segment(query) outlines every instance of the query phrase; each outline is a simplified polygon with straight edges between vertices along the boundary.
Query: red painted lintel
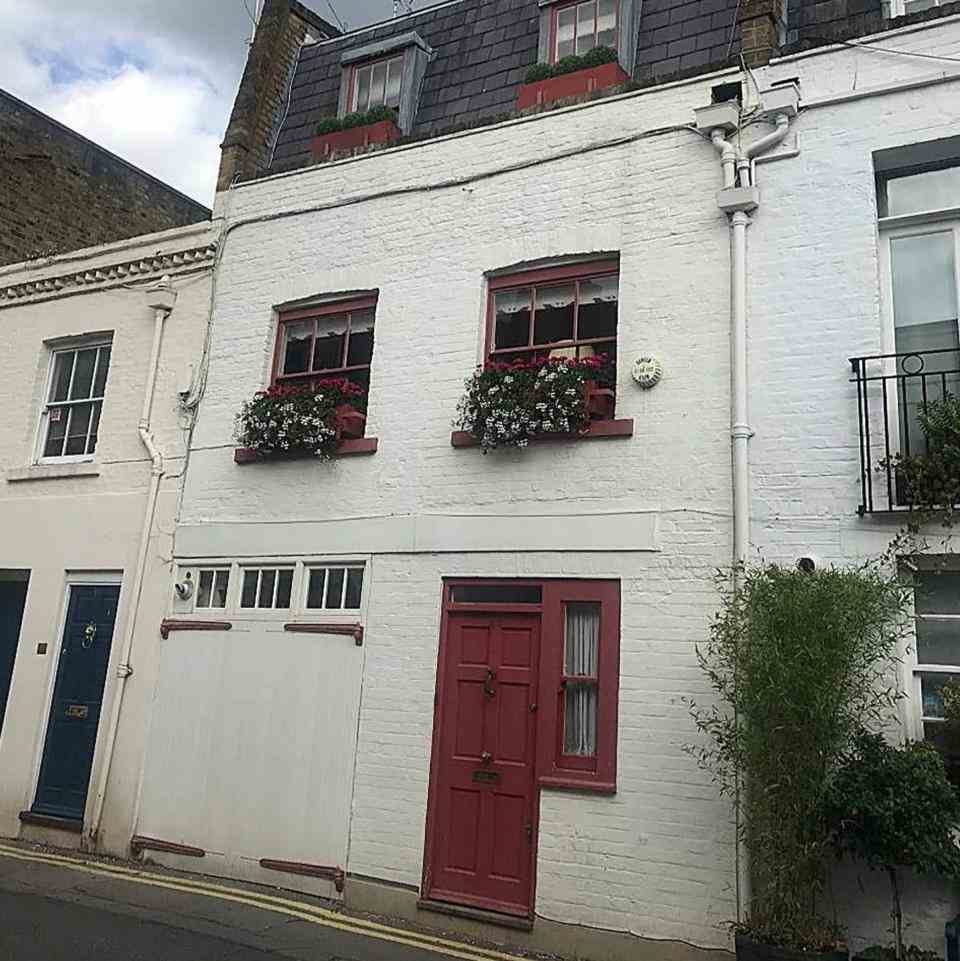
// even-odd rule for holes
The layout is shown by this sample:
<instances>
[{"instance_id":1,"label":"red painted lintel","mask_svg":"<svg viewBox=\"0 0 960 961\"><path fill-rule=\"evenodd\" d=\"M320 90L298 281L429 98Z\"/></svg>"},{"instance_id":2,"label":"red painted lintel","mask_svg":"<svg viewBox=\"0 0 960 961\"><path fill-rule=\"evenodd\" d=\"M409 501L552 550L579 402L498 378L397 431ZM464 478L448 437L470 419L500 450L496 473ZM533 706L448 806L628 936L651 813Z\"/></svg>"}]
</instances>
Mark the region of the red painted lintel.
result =
<instances>
[{"instance_id":1,"label":"red painted lintel","mask_svg":"<svg viewBox=\"0 0 960 961\"><path fill-rule=\"evenodd\" d=\"M232 623L224 621L207 621L185 620L165 619L161 622L160 633L162 638L166 640L171 632L182 631L228 631L232 629Z\"/></svg>"},{"instance_id":2,"label":"red painted lintel","mask_svg":"<svg viewBox=\"0 0 960 961\"><path fill-rule=\"evenodd\" d=\"M202 849L195 847L143 836L135 835L131 838L130 845L131 852L136 857L145 850L150 850L175 854L184 856L200 858L204 857L206 852Z\"/></svg>"},{"instance_id":3,"label":"red painted lintel","mask_svg":"<svg viewBox=\"0 0 960 961\"><path fill-rule=\"evenodd\" d=\"M345 886L345 871L340 867L324 866L298 862L293 862L271 859L262 859L258 862L263 869L303 876L323 878L333 882L337 891L342 893Z\"/></svg>"},{"instance_id":4,"label":"red painted lintel","mask_svg":"<svg viewBox=\"0 0 960 961\"><path fill-rule=\"evenodd\" d=\"M352 636L357 646L362 646L364 637L364 629L362 624L356 623L352 624L306 623L285 623L284 628L285 632L296 633L323 634L333 635Z\"/></svg>"}]
</instances>

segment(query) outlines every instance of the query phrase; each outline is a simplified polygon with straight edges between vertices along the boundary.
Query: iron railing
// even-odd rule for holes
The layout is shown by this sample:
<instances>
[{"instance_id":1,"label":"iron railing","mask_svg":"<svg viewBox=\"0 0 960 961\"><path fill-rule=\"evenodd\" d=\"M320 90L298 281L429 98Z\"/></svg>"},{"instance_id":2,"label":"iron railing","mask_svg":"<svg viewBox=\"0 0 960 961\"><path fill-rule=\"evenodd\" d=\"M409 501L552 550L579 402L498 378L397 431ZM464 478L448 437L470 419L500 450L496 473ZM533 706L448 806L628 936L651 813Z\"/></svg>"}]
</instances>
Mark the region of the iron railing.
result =
<instances>
[{"instance_id":1,"label":"iron railing","mask_svg":"<svg viewBox=\"0 0 960 961\"><path fill-rule=\"evenodd\" d=\"M927 449L926 439L920 427L918 415L926 403L949 395L960 395L960 353L955 347L935 350L865 356L850 359L857 389L862 499L858 514L908 510L910 505L896 467L896 455L923 455Z\"/></svg>"}]
</instances>

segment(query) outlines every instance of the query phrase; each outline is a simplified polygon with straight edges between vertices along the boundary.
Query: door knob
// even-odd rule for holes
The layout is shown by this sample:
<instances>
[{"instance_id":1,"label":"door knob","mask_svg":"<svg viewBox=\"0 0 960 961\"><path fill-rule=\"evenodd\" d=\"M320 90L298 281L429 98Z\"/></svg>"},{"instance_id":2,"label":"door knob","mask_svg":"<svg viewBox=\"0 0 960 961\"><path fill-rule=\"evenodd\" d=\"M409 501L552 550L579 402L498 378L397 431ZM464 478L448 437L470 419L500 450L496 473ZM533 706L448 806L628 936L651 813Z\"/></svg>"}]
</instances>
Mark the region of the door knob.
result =
<instances>
[{"instance_id":1,"label":"door knob","mask_svg":"<svg viewBox=\"0 0 960 961\"><path fill-rule=\"evenodd\" d=\"M486 766L490 764L492 760L492 754L487 751L483 751L480 757L481 763L482 765Z\"/></svg>"}]
</instances>

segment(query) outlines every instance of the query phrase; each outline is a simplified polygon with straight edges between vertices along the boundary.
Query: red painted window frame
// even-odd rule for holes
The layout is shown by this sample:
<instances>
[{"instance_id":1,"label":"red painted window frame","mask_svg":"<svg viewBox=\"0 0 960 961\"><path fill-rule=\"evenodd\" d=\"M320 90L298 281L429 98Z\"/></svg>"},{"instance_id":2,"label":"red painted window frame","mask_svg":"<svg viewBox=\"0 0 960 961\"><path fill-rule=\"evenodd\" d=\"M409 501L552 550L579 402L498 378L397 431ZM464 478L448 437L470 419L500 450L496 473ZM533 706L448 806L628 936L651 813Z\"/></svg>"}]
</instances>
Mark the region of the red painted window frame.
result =
<instances>
[{"instance_id":1,"label":"red painted window frame","mask_svg":"<svg viewBox=\"0 0 960 961\"><path fill-rule=\"evenodd\" d=\"M613 337L563 341L547 345L531 344L535 322L533 298L536 287L566 282L583 281L613 275L619 277L620 267L618 258L601 260L520 272L489 278L484 356L487 362L496 361L497 355L516 354L522 351L543 352L567 347L617 341L617 334ZM495 294L507 290L523 289L527 287L531 288L531 306L530 333L527 347L495 349ZM619 330L619 287L618 283L618 334Z\"/></svg>"},{"instance_id":2,"label":"red painted window frame","mask_svg":"<svg viewBox=\"0 0 960 961\"><path fill-rule=\"evenodd\" d=\"M568 2L554 4L550 17L550 44L549 63L554 64L559 61L558 52L558 20L560 11L572 7L576 7L591 0L568 0ZM616 18L615 37L613 48L617 49L620 37L621 22L621 1L617 0L615 4L615 14ZM593 34L595 42L598 34L599 0L592 0L594 7L594 29ZM596 49L596 41L591 49ZM576 49L576 32L574 47Z\"/></svg>"},{"instance_id":3,"label":"red painted window frame","mask_svg":"<svg viewBox=\"0 0 960 961\"><path fill-rule=\"evenodd\" d=\"M287 324L321 317L372 309L376 311L378 296L374 294L361 297L330 302L306 308L282 310L278 313L278 318L271 375L271 386L294 384L308 384L313 381L326 379L349 378L350 373L360 371L370 372L373 364L346 366L317 370L294 374L282 374L284 331ZM349 336L345 340L343 357L345 361L349 350ZM312 367L314 351L311 340L310 362Z\"/></svg>"},{"instance_id":4,"label":"red painted window frame","mask_svg":"<svg viewBox=\"0 0 960 961\"><path fill-rule=\"evenodd\" d=\"M600 344L611 344L616 348L619 337L619 280L620 266L619 259L605 259L531 270L491 277L488 283L488 290L484 352L484 362L488 363L527 351L531 357L547 353L553 349ZM532 344L535 321L534 299L536 287L560 283L589 280L614 275L618 277L618 302L617 329L613 337L578 339L537 346ZM531 289L531 308L528 345L524 347L495 349L496 294L503 291L527 288ZM575 325L579 314L579 302L575 301Z\"/></svg>"},{"instance_id":5,"label":"red painted window frame","mask_svg":"<svg viewBox=\"0 0 960 961\"><path fill-rule=\"evenodd\" d=\"M542 738L538 741L539 779L541 786L570 788L605 793L615 793L616 783L620 657L620 581L545 581L542 633L540 703L542 731L554 733L552 739ZM566 603L597 602L600 607L600 629L596 686L598 690L597 725L597 754L593 757L565 755L563 749L565 687L563 670L565 639L564 611Z\"/></svg>"},{"instance_id":6,"label":"red painted window frame","mask_svg":"<svg viewBox=\"0 0 960 961\"><path fill-rule=\"evenodd\" d=\"M616 794L620 658L620 582L616 580L584 580L476 578L444 578L442 614L443 630L450 612L507 613L541 614L541 644L538 687L538 713L536 763L537 782L540 787L570 789L605 794ZM599 602L601 618L597 676L598 698L597 731L597 754L593 757L563 755L563 667L565 642L564 605L569 602ZM542 592L541 603L457 603L452 600L452 588L461 585L498 585L510 586L539 586Z\"/></svg>"},{"instance_id":7,"label":"red painted window frame","mask_svg":"<svg viewBox=\"0 0 960 961\"><path fill-rule=\"evenodd\" d=\"M404 72L406 68L406 50L399 53L394 52L368 59L349 65L349 75L345 114L357 112L356 98L357 88L357 74L359 70L371 67L380 62L388 62L394 60L401 60L401 92ZM399 105L393 109L399 109ZM376 109L368 107L367 109Z\"/></svg>"}]
</instances>

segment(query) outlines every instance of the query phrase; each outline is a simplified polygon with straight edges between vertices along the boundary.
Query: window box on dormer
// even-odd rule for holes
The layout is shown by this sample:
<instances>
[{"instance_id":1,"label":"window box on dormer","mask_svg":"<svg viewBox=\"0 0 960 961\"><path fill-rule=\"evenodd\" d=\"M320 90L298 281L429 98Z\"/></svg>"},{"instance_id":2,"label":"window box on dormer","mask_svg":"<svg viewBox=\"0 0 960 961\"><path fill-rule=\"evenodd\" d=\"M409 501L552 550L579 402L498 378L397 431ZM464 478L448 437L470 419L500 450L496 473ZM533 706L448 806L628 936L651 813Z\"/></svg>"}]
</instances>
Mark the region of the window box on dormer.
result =
<instances>
[{"instance_id":1,"label":"window box on dormer","mask_svg":"<svg viewBox=\"0 0 960 961\"><path fill-rule=\"evenodd\" d=\"M517 106L521 110L591 93L600 90L626 83L630 78L619 64L616 51L608 47L599 47L582 56L568 56L555 65L538 64L529 71L525 83L519 88Z\"/></svg>"},{"instance_id":2,"label":"window box on dormer","mask_svg":"<svg viewBox=\"0 0 960 961\"><path fill-rule=\"evenodd\" d=\"M386 106L379 106L361 113L352 113L341 119L335 118L328 118L320 122L311 145L312 154L319 158L326 158L332 154L346 152L376 144L390 143L400 137L401 132L397 124L397 115L395 110Z\"/></svg>"}]
</instances>

